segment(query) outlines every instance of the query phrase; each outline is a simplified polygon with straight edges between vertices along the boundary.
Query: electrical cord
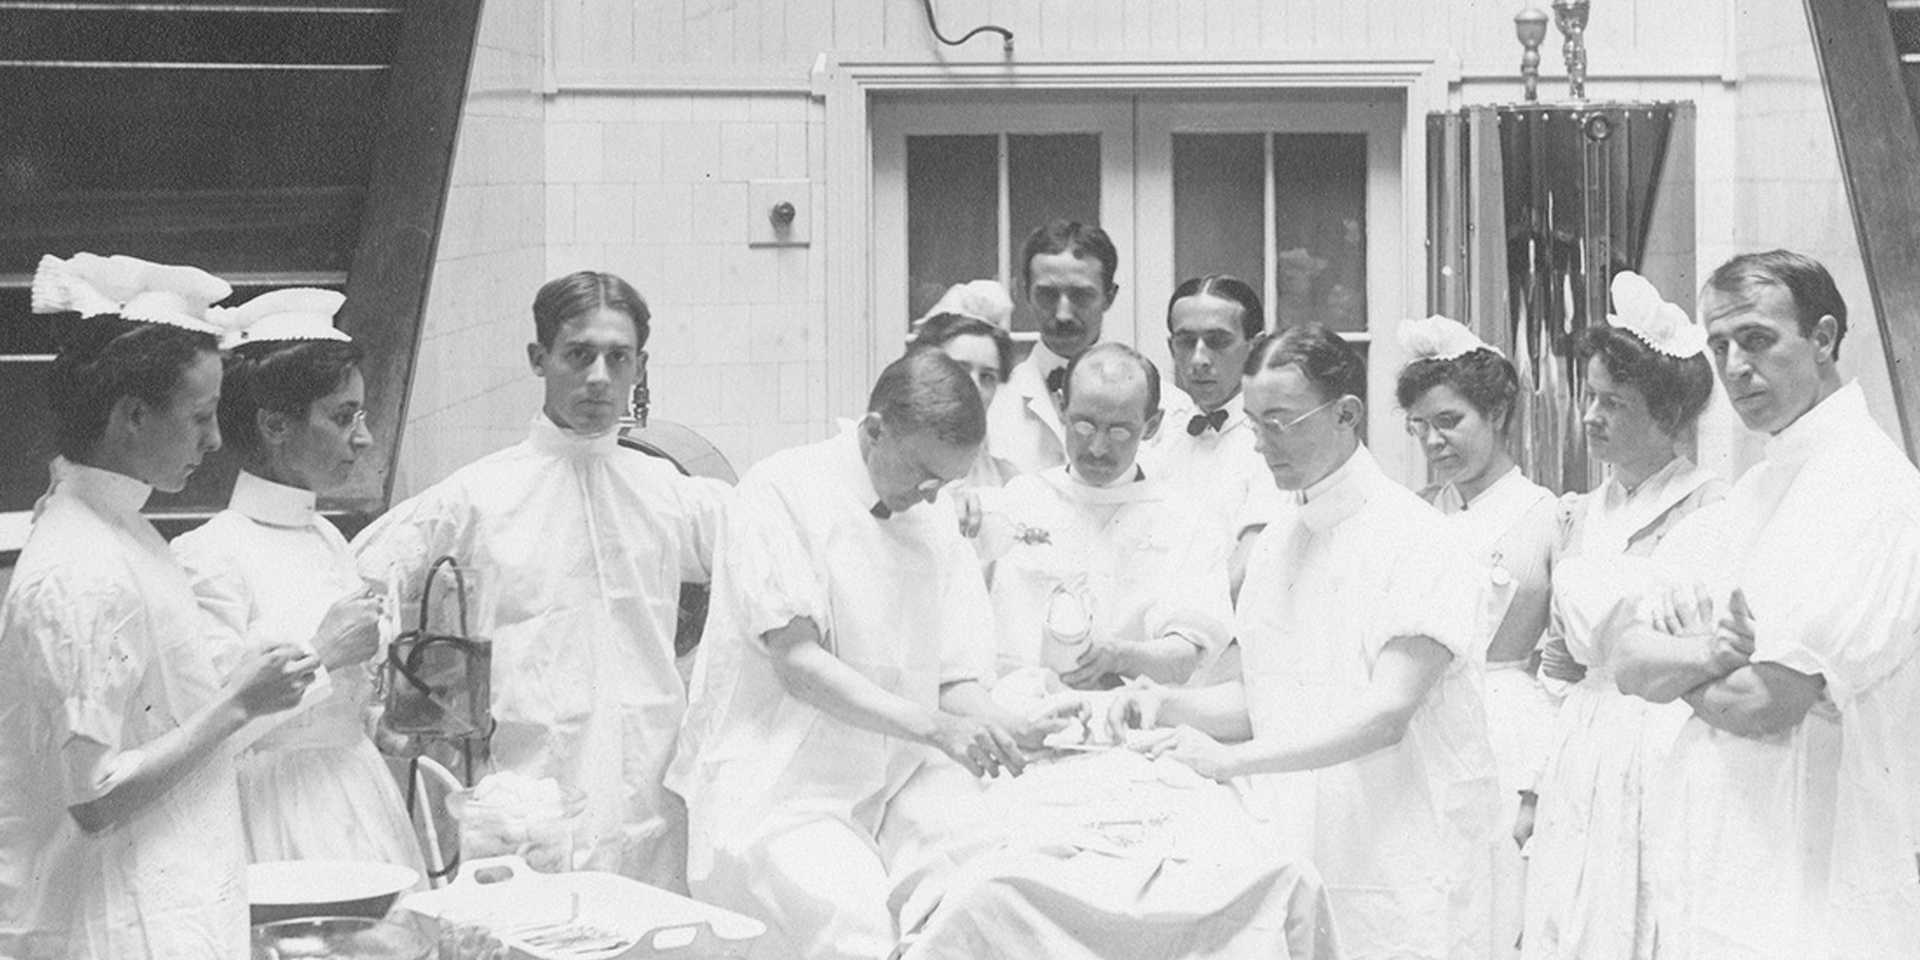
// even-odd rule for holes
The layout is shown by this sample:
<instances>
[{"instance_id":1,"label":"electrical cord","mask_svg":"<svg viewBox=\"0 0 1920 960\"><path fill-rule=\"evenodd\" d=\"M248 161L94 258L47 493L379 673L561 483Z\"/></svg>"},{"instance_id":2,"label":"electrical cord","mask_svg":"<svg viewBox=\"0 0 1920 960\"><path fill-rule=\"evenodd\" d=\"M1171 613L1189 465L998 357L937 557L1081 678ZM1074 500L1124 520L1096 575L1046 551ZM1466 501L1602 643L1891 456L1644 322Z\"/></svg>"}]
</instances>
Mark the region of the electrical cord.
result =
<instances>
[{"instance_id":1,"label":"electrical cord","mask_svg":"<svg viewBox=\"0 0 1920 960\"><path fill-rule=\"evenodd\" d=\"M929 27L934 36L943 44L949 46L958 46L965 43L981 33L996 33L1002 37L1004 50L1010 53L1013 48L1014 34L1006 28L997 25L989 24L976 27L957 39L950 39L942 32L937 22L932 0L923 0Z\"/></svg>"}]
</instances>

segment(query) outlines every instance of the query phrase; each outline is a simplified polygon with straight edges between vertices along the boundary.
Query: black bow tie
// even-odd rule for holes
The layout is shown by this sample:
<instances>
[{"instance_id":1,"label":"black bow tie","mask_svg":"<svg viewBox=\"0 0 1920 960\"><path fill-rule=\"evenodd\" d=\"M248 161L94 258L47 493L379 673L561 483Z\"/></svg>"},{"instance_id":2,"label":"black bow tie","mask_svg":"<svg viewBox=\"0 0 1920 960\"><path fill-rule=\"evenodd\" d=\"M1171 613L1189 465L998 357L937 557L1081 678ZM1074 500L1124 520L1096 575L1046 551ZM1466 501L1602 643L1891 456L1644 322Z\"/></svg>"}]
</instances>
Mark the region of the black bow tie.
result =
<instances>
[{"instance_id":1,"label":"black bow tie","mask_svg":"<svg viewBox=\"0 0 1920 960\"><path fill-rule=\"evenodd\" d=\"M884 501L877 501L870 509L870 514L877 519L884 520L889 519L893 514L891 508L886 505Z\"/></svg>"},{"instance_id":2,"label":"black bow tie","mask_svg":"<svg viewBox=\"0 0 1920 960\"><path fill-rule=\"evenodd\" d=\"M1054 370L1047 374L1045 381L1047 392L1051 395L1058 395L1064 390L1066 378L1067 368L1063 366Z\"/></svg>"},{"instance_id":3,"label":"black bow tie","mask_svg":"<svg viewBox=\"0 0 1920 960\"><path fill-rule=\"evenodd\" d=\"M1190 436L1197 436L1208 430L1220 431L1228 417L1228 410L1221 408L1208 413L1197 413L1189 421L1186 429Z\"/></svg>"}]
</instances>

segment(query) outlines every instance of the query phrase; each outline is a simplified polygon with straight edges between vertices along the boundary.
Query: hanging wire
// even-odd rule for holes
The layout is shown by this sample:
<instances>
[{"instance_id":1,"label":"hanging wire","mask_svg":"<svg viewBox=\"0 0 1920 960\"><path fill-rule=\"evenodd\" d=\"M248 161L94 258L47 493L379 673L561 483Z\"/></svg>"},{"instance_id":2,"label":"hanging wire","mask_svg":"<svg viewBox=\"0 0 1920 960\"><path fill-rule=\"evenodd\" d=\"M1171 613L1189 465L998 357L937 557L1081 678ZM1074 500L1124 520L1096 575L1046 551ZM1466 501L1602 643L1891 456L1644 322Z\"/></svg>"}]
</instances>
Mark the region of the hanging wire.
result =
<instances>
[{"instance_id":1,"label":"hanging wire","mask_svg":"<svg viewBox=\"0 0 1920 960\"><path fill-rule=\"evenodd\" d=\"M923 0L929 27L934 36L943 44L949 46L958 46L965 43L981 33L996 33L1003 38L1003 49L1011 54L1014 39L1012 31L998 25L988 24L977 27L957 39L951 39L944 35L938 25L933 7L933 0Z\"/></svg>"}]
</instances>

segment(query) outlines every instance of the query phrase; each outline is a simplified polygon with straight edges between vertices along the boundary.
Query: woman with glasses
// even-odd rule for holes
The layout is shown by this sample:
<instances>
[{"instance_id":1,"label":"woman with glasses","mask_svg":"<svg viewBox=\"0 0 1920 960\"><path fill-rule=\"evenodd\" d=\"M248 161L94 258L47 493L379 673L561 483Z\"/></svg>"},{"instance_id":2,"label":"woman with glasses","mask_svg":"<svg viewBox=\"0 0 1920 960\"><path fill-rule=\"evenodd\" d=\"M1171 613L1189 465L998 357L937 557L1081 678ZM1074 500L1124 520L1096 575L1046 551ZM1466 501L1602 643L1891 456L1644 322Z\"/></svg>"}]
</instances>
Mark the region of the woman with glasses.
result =
<instances>
[{"instance_id":1,"label":"woman with glasses","mask_svg":"<svg viewBox=\"0 0 1920 960\"><path fill-rule=\"evenodd\" d=\"M294 707L314 681L315 658L286 643L251 652L229 671L217 663L186 576L141 508L154 491L179 492L204 457L220 447L221 353L206 309L231 293L226 282L192 268L80 253L69 259L43 258L31 287L34 312L66 314L52 325L59 347L45 380L60 452L0 611L0 956L31 960L66 958L239 957L248 953L244 845L231 754L252 720Z\"/></svg>"},{"instance_id":2,"label":"woman with glasses","mask_svg":"<svg viewBox=\"0 0 1920 960\"><path fill-rule=\"evenodd\" d=\"M365 590L343 536L316 509L317 496L342 486L373 439L366 426L360 348L332 325L343 295L318 289L286 289L266 293L235 309L214 312L229 348L218 411L222 432L243 463L227 508L202 526L177 538L173 546L215 631L237 651L285 643L312 650L326 670L331 689L268 733L239 758L238 769L249 858L255 862L300 859L372 860L419 868L422 859L394 780L366 733L363 719L373 691L368 661L377 647L376 602Z\"/></svg>"},{"instance_id":3,"label":"woman with glasses","mask_svg":"<svg viewBox=\"0 0 1920 960\"><path fill-rule=\"evenodd\" d=\"M909 349L927 347L938 349L967 368L985 406L990 408L1000 386L1005 383L1013 368L1013 343L1006 329L986 319L957 309L935 312L918 322L908 344ZM1017 469L1008 461L993 456L988 445L982 443L971 472L956 485L961 488L1000 487L1017 474ZM976 281L972 284L956 286L955 291L988 283L998 289L991 281Z\"/></svg>"},{"instance_id":4,"label":"woman with glasses","mask_svg":"<svg viewBox=\"0 0 1920 960\"><path fill-rule=\"evenodd\" d=\"M1649 845L1643 831L1652 778L1690 712L1685 702L1658 704L1619 692L1608 658L1615 633L1607 614L1628 589L1616 577L1579 564L1561 568L1557 562L1576 557L1647 557L1682 518L1723 497L1726 483L1688 458L1698 419L1711 398L1714 377L1706 352L1704 331L1641 277L1623 272L1611 284L1615 312L1584 335L1588 401L1583 419L1590 454L1607 466L1607 479L1593 492L1564 499L1557 543L1553 611L1542 671L1572 683L1559 712L1539 787L1539 805L1531 848L1524 948L1525 957L1642 960L1652 955L1654 932L1648 893Z\"/></svg>"},{"instance_id":5,"label":"woman with glasses","mask_svg":"<svg viewBox=\"0 0 1920 960\"><path fill-rule=\"evenodd\" d=\"M1519 385L1514 365L1456 321L1437 316L1402 323L1399 337L1411 360L1399 374L1395 397L1406 414L1408 432L1419 441L1433 484L1420 494L1447 516L1469 551L1486 569L1479 623L1485 647L1487 719L1501 781L1501 822L1513 835L1514 843L1501 843L1495 856L1492 931L1496 956L1512 955L1521 934L1526 865L1520 854L1530 828L1534 785L1555 705L1535 677L1535 650L1548 621L1550 553L1555 531L1555 501L1551 492L1523 476L1510 453L1510 429L1517 416Z\"/></svg>"}]
</instances>

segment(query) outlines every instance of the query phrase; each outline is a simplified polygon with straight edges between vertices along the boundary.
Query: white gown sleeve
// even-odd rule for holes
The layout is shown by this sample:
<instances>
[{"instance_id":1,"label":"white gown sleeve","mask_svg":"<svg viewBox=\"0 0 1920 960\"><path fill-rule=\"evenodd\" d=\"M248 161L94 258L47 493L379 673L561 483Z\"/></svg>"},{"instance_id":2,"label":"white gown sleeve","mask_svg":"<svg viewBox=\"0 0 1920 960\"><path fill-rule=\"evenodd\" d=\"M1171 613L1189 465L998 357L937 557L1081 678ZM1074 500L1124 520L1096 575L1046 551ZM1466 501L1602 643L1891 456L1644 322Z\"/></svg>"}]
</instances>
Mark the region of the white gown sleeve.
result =
<instances>
[{"instance_id":1,"label":"white gown sleeve","mask_svg":"<svg viewBox=\"0 0 1920 960\"><path fill-rule=\"evenodd\" d=\"M714 569L714 553L729 502L734 496L734 489L721 481L702 477L681 478L678 488L683 508L681 574L683 581L701 583L710 582Z\"/></svg>"},{"instance_id":2,"label":"white gown sleeve","mask_svg":"<svg viewBox=\"0 0 1920 960\"><path fill-rule=\"evenodd\" d=\"M64 800L68 806L99 798L137 766L140 744L123 742L128 710L138 709L138 692L153 652L152 639L144 634L145 616L141 598L112 583L76 583L54 575L23 587L10 599L34 640L36 676L31 683L44 699L41 714L49 725L48 739L60 753Z\"/></svg>"},{"instance_id":3,"label":"white gown sleeve","mask_svg":"<svg viewBox=\"0 0 1920 960\"><path fill-rule=\"evenodd\" d=\"M785 492L762 480L754 479L743 482L725 513L717 554L729 584L727 601L736 605L736 627L759 649L761 636L799 618L810 618L825 636L830 633L825 590L816 573L814 560L802 544L798 527L802 520Z\"/></svg>"},{"instance_id":4,"label":"white gown sleeve","mask_svg":"<svg viewBox=\"0 0 1920 960\"><path fill-rule=\"evenodd\" d=\"M1233 615L1228 583L1228 561L1232 549L1216 529L1201 518L1182 511L1183 528L1173 531L1183 539L1170 567L1172 575L1161 584L1159 595L1146 612L1144 625L1147 637L1156 638L1175 632L1201 646L1201 667L1212 662L1223 652L1231 637Z\"/></svg>"},{"instance_id":5,"label":"white gown sleeve","mask_svg":"<svg viewBox=\"0 0 1920 960\"><path fill-rule=\"evenodd\" d=\"M439 557L455 553L464 537L467 518L465 499L451 482L443 482L391 508L352 539L351 546L360 577L372 583L385 583L393 570L400 572L404 598L417 598L430 564Z\"/></svg>"},{"instance_id":6,"label":"white gown sleeve","mask_svg":"<svg viewBox=\"0 0 1920 960\"><path fill-rule=\"evenodd\" d=\"M1444 647L1459 661L1478 663L1483 659L1486 639L1479 629L1479 607L1484 569L1455 545L1450 533L1436 523L1423 530L1409 531L1399 549L1382 549L1380 554L1394 556L1382 609L1373 613L1378 628L1368 632L1369 657L1377 657L1390 640L1423 635Z\"/></svg>"},{"instance_id":7,"label":"white gown sleeve","mask_svg":"<svg viewBox=\"0 0 1920 960\"><path fill-rule=\"evenodd\" d=\"M948 546L942 572L947 584L943 593L944 615L934 621L942 631L940 647L940 681L943 685L970 680L991 683L995 675L996 637L992 606L983 580L978 574L977 555L957 536Z\"/></svg>"}]
</instances>

